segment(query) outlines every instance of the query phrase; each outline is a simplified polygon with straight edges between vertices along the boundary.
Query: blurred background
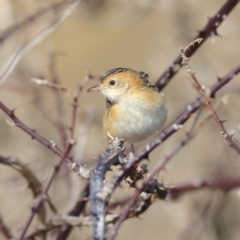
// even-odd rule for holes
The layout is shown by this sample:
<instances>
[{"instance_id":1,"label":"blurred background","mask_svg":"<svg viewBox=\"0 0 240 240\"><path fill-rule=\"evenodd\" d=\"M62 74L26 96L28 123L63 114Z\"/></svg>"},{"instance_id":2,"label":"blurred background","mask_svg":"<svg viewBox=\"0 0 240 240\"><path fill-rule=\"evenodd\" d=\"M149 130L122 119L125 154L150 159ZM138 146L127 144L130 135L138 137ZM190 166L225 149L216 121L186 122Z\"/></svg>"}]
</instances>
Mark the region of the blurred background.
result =
<instances>
[{"instance_id":1,"label":"blurred background","mask_svg":"<svg viewBox=\"0 0 240 240\"><path fill-rule=\"evenodd\" d=\"M62 86L75 91L84 78L86 71L97 76L115 67L126 67L147 72L150 76L150 81L154 83L179 53L179 48L187 46L200 29L206 24L209 17L214 15L225 1L221 0L167 0L90 0L81 2L65 21L23 56L12 73L0 87L0 100L11 109L17 108L16 114L27 126L37 129L38 133L62 147L64 137L59 134L56 124L60 122L67 128L71 120L71 96L66 93L61 93L63 102L62 112L59 116L54 90L42 86L38 86L29 80L35 77L52 81L56 75ZM203 239L239 239L240 229L240 195L237 189L227 193L206 190L184 195L176 201L156 201L139 219L135 218L125 221L116 239L160 239L175 240L186 239L190 240ZM167 166L167 171L160 174L166 186L172 186L183 183L218 177L238 177L240 168L240 158L221 136L216 123L211 119L198 134ZM212 36L190 60L190 65L197 73L197 77L202 85L209 86L217 81L217 76L221 77L240 63L240 27L240 6L238 5L222 24L218 30L221 37ZM105 100L99 93L86 93L86 89L95 84L97 80L90 80L83 91L80 100L76 133L77 144L72 153L77 161L93 167L100 152L104 151L107 142L102 130L102 117L105 110ZM47 181L52 170L59 158L36 141L32 141L28 134L10 125L4 112L0 111L0 156L15 156L28 165L44 185ZM29 215L33 199L26 182L19 173L4 165L0 165L0 215L16 235ZM81 190L85 183L66 167L64 166L52 186L49 194L61 214L67 213L78 199ZM190 77L184 67L164 90L169 110L168 126L198 94L193 89ZM229 120L224 124L228 133L237 132L233 139L239 146L240 142L240 76L236 76L233 80L217 93L215 102L225 96L229 102L218 111L220 119ZM29 39L50 23L54 24L54 19L65 10L49 12L30 25L0 43L0 70L18 49L22 49ZM0 27L1 31L55 2L48 0L0 0ZM149 166L150 170L177 146L191 126L191 118L182 129L151 153ZM86 228L75 228L68 240L89 239L92 229ZM132 190L125 193L125 189L121 189L112 200L131 194ZM31 225L31 229L38 227L39 223L36 219ZM140 150L148 141L136 145L136 149Z\"/></svg>"}]
</instances>

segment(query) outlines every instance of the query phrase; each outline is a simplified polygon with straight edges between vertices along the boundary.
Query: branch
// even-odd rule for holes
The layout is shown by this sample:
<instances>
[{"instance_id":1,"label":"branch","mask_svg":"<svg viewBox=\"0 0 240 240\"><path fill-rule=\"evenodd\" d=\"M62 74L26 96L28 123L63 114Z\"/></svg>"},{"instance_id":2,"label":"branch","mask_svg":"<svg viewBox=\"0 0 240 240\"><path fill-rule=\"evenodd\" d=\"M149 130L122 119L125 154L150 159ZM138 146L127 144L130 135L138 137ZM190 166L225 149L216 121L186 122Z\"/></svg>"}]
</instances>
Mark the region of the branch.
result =
<instances>
[{"instance_id":1,"label":"branch","mask_svg":"<svg viewBox=\"0 0 240 240\"><path fill-rule=\"evenodd\" d=\"M68 5L73 3L77 1L78 0L63 0L63 1L56 3L53 4L45 8L43 8L37 12L27 17L20 22L4 30L0 33L0 43L2 43L8 38L15 34L26 27L30 26L31 25L36 22L39 18L50 12L55 12Z\"/></svg>"},{"instance_id":2,"label":"branch","mask_svg":"<svg viewBox=\"0 0 240 240\"><path fill-rule=\"evenodd\" d=\"M240 186L240 178L235 178L237 179L220 179L200 180L195 180L190 183L181 184L174 187L168 189L168 193L167 197L172 200L176 199L180 197L184 194L189 192L196 191L203 189L218 189L224 191L229 191L235 188L239 188Z\"/></svg>"},{"instance_id":3,"label":"branch","mask_svg":"<svg viewBox=\"0 0 240 240\"><path fill-rule=\"evenodd\" d=\"M195 41L190 43L185 49L181 48L182 58L183 59L182 64L186 66L187 70L187 71L193 80L195 89L199 92L200 96L207 96L208 89L204 89L206 88L202 86L201 85L196 77L195 73L191 68L189 64L189 57L188 59L186 55L186 51L187 51L196 45L201 43L202 39L196 39ZM223 125L224 121L221 121L218 116L211 103L209 98L208 97L205 101L205 103L207 107L210 111L219 128L224 139L226 139L232 148L239 154L240 154L240 149L237 145L232 139L234 135L235 134L229 135Z\"/></svg>"},{"instance_id":4,"label":"branch","mask_svg":"<svg viewBox=\"0 0 240 240\"><path fill-rule=\"evenodd\" d=\"M80 195L80 201L78 201L71 211L68 214L68 216L79 216L82 211L84 210L87 203L87 200L85 200L89 195L89 182L85 187ZM63 240L67 239L72 229L72 226L68 226L70 225L66 226L61 226L60 231L56 239L57 240Z\"/></svg>"},{"instance_id":5,"label":"branch","mask_svg":"<svg viewBox=\"0 0 240 240\"><path fill-rule=\"evenodd\" d=\"M15 68L16 66L25 54L38 44L50 34L58 28L71 14L77 6L80 0L78 0L78 1L68 7L59 18L48 24L42 29L38 32L30 39L21 45L3 65L3 66L0 72L0 85L4 83L8 77L12 72Z\"/></svg>"},{"instance_id":6,"label":"branch","mask_svg":"<svg viewBox=\"0 0 240 240\"><path fill-rule=\"evenodd\" d=\"M196 45L187 52L187 57L191 57L199 48L210 36L217 35L217 29L226 18L229 14L236 6L239 2L239 0L227 0L225 3L215 15L211 18L209 18L208 22L205 27L201 30L199 32L194 38L191 42L199 38L203 38L202 42L198 45ZM166 71L160 76L156 82L156 86L161 90L163 89L178 72L182 66L181 61L182 63L182 59L181 55L178 55L176 59L172 62Z\"/></svg>"},{"instance_id":7,"label":"branch","mask_svg":"<svg viewBox=\"0 0 240 240\"><path fill-rule=\"evenodd\" d=\"M107 205L107 201L103 196L102 198L101 192L103 187L103 183L105 178L106 173L109 168L108 163L109 158L112 156L112 152L110 150L108 153L103 156L99 156L98 162L96 166L92 171L91 173L90 188L90 197L92 216L93 226L93 230L92 239L97 240L103 240L105 235L106 230L105 219L105 209Z\"/></svg>"},{"instance_id":8,"label":"branch","mask_svg":"<svg viewBox=\"0 0 240 240\"><path fill-rule=\"evenodd\" d=\"M4 237L5 235L5 238L10 240L11 238L12 240L13 236L9 228L7 227L2 218L0 214L0 230L3 235Z\"/></svg>"},{"instance_id":9,"label":"branch","mask_svg":"<svg viewBox=\"0 0 240 240\"><path fill-rule=\"evenodd\" d=\"M61 167L71 150L75 142L74 137L75 124L77 115L78 100L81 92L82 88L80 87L75 97L74 96L72 107L73 105L73 110L71 123L70 130L70 137L68 141L68 143L63 153L62 154L60 159L58 163L54 168L53 172L48 182L40 195L36 200L34 204L33 203L32 211L28 219L23 228L23 229L18 238L18 240L22 240L24 237L35 215L39 209L43 201L48 198L47 194L56 176L60 170Z\"/></svg>"},{"instance_id":10,"label":"branch","mask_svg":"<svg viewBox=\"0 0 240 240\"><path fill-rule=\"evenodd\" d=\"M28 167L27 165L22 162L18 159L11 157L6 157L0 156L0 163L8 166L11 167L20 173L25 179L28 183L28 186L32 193L35 198L42 192L42 185L38 178L35 175ZM39 209L38 215L41 222L44 223L46 217L45 214L45 206L43 205L42 204L41 209ZM47 199L47 203L48 203L51 210L56 213L57 211L56 207L54 205L51 200L52 199Z\"/></svg>"}]
</instances>

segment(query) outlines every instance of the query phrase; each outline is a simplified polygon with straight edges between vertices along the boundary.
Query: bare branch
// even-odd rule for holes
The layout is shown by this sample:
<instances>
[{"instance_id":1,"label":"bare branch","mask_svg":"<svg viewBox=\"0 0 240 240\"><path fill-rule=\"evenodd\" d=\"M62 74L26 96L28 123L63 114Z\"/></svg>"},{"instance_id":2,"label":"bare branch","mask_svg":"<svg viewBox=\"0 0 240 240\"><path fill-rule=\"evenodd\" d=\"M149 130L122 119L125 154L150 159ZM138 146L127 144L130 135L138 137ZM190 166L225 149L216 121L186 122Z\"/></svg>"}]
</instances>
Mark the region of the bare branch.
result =
<instances>
[{"instance_id":1,"label":"bare branch","mask_svg":"<svg viewBox=\"0 0 240 240\"><path fill-rule=\"evenodd\" d=\"M0 214L0 231L6 239L12 239L13 237L13 236L9 228L7 227L2 218Z\"/></svg>"},{"instance_id":2,"label":"bare branch","mask_svg":"<svg viewBox=\"0 0 240 240\"><path fill-rule=\"evenodd\" d=\"M20 22L4 30L0 33L0 43L2 43L8 38L12 36L23 29L33 24L40 18L50 12L55 12L60 10L66 7L66 6L75 2L79 0L64 0L57 3L52 4L49 6L45 8L43 8L37 12L27 17Z\"/></svg>"},{"instance_id":3,"label":"bare branch","mask_svg":"<svg viewBox=\"0 0 240 240\"><path fill-rule=\"evenodd\" d=\"M76 1L78 2L75 2L66 9L60 18L57 19L50 23L38 32L30 39L21 45L12 55L5 63L0 71L0 85L4 83L8 77L12 72L15 68L16 66L25 54L38 44L50 34L56 30L71 14L77 6L80 0Z\"/></svg>"},{"instance_id":4,"label":"bare branch","mask_svg":"<svg viewBox=\"0 0 240 240\"><path fill-rule=\"evenodd\" d=\"M41 183L35 175L28 167L27 165L22 162L18 159L11 157L7 158L7 157L0 156L0 163L8 166L11 167L20 173L26 180L28 182L28 186L32 192L33 196L36 198L42 191L42 185ZM44 224L46 215L45 210L46 212L44 204L43 206L42 204L41 208L38 213L39 218L42 223ZM48 197L47 202L52 211L56 213L57 211L56 207L55 207L50 198L49 199Z\"/></svg>"},{"instance_id":5,"label":"bare branch","mask_svg":"<svg viewBox=\"0 0 240 240\"><path fill-rule=\"evenodd\" d=\"M210 93L208 88L203 87L199 82L196 76L194 71L191 68L189 64L189 58L187 58L186 53L188 50L195 46L195 43L201 44L202 39L196 39L196 40L188 45L185 49L181 48L182 57L183 61L182 60L183 65L185 65L187 69L187 71L193 80L194 81L195 89L199 92L200 96L206 96L207 98L205 102L205 103L207 107L210 111L219 128L224 139L226 139L232 148L239 154L240 154L240 149L237 145L232 139L233 135L229 135L223 125L223 121L220 121L220 120L210 101L210 100L207 95Z\"/></svg>"},{"instance_id":6,"label":"bare branch","mask_svg":"<svg viewBox=\"0 0 240 240\"><path fill-rule=\"evenodd\" d=\"M229 14L236 6L239 2L239 0L227 0L223 6L220 9L213 17L209 18L208 22L204 28L196 35L192 41L196 39L202 38L203 39L201 43L202 44L196 45L193 47L186 53L187 57L191 57L208 38L214 35L218 35L217 33L217 29L227 17ZM176 57L176 58L163 74L160 76L156 82L156 85L161 91L170 81L178 72L181 69L182 65L181 66L182 59L181 55L180 55Z\"/></svg>"},{"instance_id":7,"label":"bare branch","mask_svg":"<svg viewBox=\"0 0 240 240\"><path fill-rule=\"evenodd\" d=\"M73 105L72 103L73 110L71 123L70 130L70 135L67 146L62 154L60 159L58 163L54 168L53 172L48 182L40 195L33 204L32 211L27 221L24 226L22 231L18 238L18 240L22 240L24 237L35 215L39 209L42 204L44 200L48 198L47 194L56 176L60 170L61 167L71 150L74 144L75 144L74 135L75 126L77 109L78 107L78 101L82 88L80 87L76 95L73 100Z\"/></svg>"},{"instance_id":8,"label":"bare branch","mask_svg":"<svg viewBox=\"0 0 240 240\"><path fill-rule=\"evenodd\" d=\"M220 178L220 179L199 180L195 180L189 183L181 184L178 185L168 189L168 193L167 197L172 200L176 199L186 193L194 191L198 191L202 189L218 189L224 191L229 191L235 188L239 188L240 186L240 178L230 179L225 179Z\"/></svg>"},{"instance_id":9,"label":"bare branch","mask_svg":"<svg viewBox=\"0 0 240 240\"><path fill-rule=\"evenodd\" d=\"M80 199L73 208L68 214L70 216L79 216L82 211L84 210L87 203L86 197L87 198L89 196L89 192L90 188L89 187L89 182L85 187L80 195L79 199ZM72 229L72 226L62 226L60 229L60 231L56 239L57 240L63 240L67 239Z\"/></svg>"}]
</instances>

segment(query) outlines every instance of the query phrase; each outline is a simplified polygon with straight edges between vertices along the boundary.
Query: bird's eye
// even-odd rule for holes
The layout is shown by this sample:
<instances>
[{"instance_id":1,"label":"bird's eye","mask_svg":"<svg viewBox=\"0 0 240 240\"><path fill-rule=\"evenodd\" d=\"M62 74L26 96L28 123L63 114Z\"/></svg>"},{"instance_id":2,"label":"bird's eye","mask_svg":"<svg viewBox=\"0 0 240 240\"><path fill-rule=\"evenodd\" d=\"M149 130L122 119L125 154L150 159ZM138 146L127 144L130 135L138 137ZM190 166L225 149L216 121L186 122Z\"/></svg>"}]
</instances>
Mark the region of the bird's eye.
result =
<instances>
[{"instance_id":1,"label":"bird's eye","mask_svg":"<svg viewBox=\"0 0 240 240\"><path fill-rule=\"evenodd\" d=\"M114 86L116 83L116 81L115 80L111 80L109 83L110 86Z\"/></svg>"}]
</instances>

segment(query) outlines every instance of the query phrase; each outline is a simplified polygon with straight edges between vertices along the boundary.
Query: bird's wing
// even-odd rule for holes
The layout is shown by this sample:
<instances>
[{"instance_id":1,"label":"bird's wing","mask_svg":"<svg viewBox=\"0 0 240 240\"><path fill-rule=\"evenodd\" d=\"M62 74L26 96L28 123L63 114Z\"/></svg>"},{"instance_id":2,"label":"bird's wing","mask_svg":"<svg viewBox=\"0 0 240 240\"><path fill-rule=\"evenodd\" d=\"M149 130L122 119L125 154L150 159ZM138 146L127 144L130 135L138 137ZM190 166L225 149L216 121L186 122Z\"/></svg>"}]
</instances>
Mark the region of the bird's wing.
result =
<instances>
[{"instance_id":1,"label":"bird's wing","mask_svg":"<svg viewBox=\"0 0 240 240\"><path fill-rule=\"evenodd\" d=\"M147 79L149 79L149 75L144 72L140 71L141 72L137 72L137 73L139 76L148 87L155 91L159 93L160 91L157 86L152 83Z\"/></svg>"}]
</instances>

